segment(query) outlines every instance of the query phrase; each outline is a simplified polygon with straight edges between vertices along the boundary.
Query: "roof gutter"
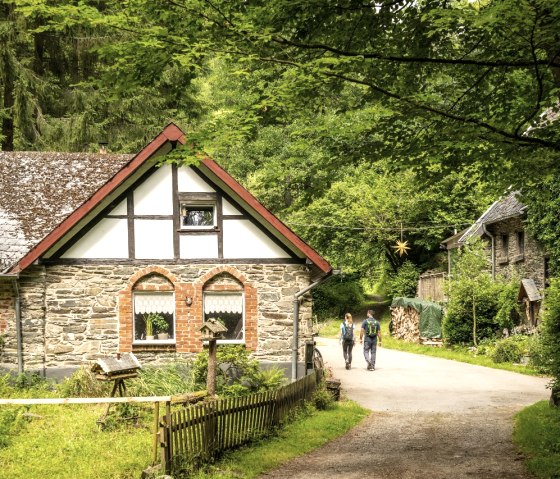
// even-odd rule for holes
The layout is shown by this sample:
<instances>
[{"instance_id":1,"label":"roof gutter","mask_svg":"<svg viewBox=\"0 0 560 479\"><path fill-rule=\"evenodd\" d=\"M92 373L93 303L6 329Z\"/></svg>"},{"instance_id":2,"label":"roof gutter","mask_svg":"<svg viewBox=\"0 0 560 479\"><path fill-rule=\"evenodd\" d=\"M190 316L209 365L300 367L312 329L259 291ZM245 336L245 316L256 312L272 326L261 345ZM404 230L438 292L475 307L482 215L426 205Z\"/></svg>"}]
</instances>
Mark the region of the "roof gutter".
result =
<instances>
[{"instance_id":1,"label":"roof gutter","mask_svg":"<svg viewBox=\"0 0 560 479\"><path fill-rule=\"evenodd\" d=\"M293 316L293 335L292 358L292 362L291 366L292 372L292 381L296 381L298 376L298 369L299 331L299 304L302 296L335 275L340 274L340 270L331 270L328 275L324 276L317 281L295 294L293 302L294 309Z\"/></svg>"}]
</instances>

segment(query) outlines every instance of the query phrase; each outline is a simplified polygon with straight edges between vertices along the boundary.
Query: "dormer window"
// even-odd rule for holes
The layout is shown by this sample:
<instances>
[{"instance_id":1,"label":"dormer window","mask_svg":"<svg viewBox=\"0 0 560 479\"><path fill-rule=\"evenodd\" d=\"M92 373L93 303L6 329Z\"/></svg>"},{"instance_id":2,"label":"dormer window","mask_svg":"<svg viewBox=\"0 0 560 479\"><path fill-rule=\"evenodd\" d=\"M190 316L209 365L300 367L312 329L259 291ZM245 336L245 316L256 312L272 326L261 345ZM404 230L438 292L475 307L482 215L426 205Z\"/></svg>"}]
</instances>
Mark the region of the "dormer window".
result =
<instances>
[{"instance_id":1,"label":"dormer window","mask_svg":"<svg viewBox=\"0 0 560 479\"><path fill-rule=\"evenodd\" d=\"M216 220L215 203L203 202L196 202L191 201L187 202L181 202L180 205L181 229L201 228L214 228L216 225Z\"/></svg>"}]
</instances>

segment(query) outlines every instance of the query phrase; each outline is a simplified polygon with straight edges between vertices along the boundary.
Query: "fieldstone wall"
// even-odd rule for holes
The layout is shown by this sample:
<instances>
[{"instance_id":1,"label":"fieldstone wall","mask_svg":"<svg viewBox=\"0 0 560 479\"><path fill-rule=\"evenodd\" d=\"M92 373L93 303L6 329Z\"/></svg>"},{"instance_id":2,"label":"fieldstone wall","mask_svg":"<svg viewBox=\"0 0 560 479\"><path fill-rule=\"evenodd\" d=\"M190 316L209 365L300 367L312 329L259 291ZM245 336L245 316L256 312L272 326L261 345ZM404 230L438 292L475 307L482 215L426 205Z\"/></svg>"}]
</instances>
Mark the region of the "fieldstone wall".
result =
<instances>
[{"instance_id":1,"label":"fieldstone wall","mask_svg":"<svg viewBox=\"0 0 560 479\"><path fill-rule=\"evenodd\" d=\"M5 354L12 355L11 349L14 348L15 340L15 336L12 341L9 334L12 334L12 329L15 334L15 308L13 290L11 281L2 281L0 284L0 367L3 367L5 360Z\"/></svg>"},{"instance_id":2,"label":"fieldstone wall","mask_svg":"<svg viewBox=\"0 0 560 479\"><path fill-rule=\"evenodd\" d=\"M123 326L119 320L119 296L138 272L147 268L154 269L154 265L104 265L85 264L81 265L32 266L20 277L23 340L25 369L43 370L77 367L102 355L110 355L128 348L122 342ZM198 280L218 269L231 269L255 288L254 308L257 324L246 324L246 342L251 343L250 349L260 361L289 362L291 358L292 336L293 295L310 284L309 272L304 265L257 264L253 265L163 265L155 267L166 271L182 285L192 285L194 291ZM191 355L201 348L201 341L185 341L181 347L173 348L134 350L141 363L160 362ZM304 336L311 328L311 297L307 294L300 306L300 358L303 353ZM9 338L3 354L4 363L17 365L15 345ZM0 311L6 316L4 302L11 301L4 297L10 295L0 288ZM198 310L202 314L202 297L194 297L198 304L193 304L189 314ZM208 280L214 289L221 283ZM184 331L194 331L186 327Z\"/></svg>"},{"instance_id":3,"label":"fieldstone wall","mask_svg":"<svg viewBox=\"0 0 560 479\"><path fill-rule=\"evenodd\" d=\"M523 278L529 278L534 280L537 287L542 291L545 285L545 256L544 251L540 245L529 235L524 232L524 226L521 218L517 217L502 221L493 225L491 230L495 237L496 265L496 275L502 275L509 278L514 271ZM523 232L523 247L519 243L519 238L518 233ZM504 237L507 238L505 246L503 241Z\"/></svg>"}]
</instances>

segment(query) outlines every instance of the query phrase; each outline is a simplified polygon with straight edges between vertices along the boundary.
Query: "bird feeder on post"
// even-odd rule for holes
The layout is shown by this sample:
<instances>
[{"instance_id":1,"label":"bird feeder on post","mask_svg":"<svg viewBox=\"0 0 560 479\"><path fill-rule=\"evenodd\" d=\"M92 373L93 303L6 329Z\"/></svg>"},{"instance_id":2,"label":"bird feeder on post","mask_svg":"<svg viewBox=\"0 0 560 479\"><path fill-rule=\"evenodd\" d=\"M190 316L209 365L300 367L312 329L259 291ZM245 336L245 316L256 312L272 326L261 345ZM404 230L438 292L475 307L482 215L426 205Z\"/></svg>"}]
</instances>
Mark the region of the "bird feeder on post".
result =
<instances>
[{"instance_id":1,"label":"bird feeder on post","mask_svg":"<svg viewBox=\"0 0 560 479\"><path fill-rule=\"evenodd\" d=\"M200 327L201 337L201 341L208 341L208 360L207 387L208 395L211 396L215 395L216 391L217 350L217 340L223 337L223 335L227 330L227 329L218 318L210 318Z\"/></svg>"}]
</instances>

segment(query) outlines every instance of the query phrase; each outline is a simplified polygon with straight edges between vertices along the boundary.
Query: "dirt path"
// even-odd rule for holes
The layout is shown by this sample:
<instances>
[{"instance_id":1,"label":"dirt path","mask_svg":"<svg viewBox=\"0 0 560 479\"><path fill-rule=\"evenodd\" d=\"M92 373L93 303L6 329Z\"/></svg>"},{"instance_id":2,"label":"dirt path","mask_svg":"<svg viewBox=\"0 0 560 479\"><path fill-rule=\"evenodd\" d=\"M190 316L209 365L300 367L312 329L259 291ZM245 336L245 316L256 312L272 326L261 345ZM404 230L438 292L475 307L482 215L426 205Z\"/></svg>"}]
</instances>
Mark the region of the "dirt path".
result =
<instances>
[{"instance_id":1,"label":"dirt path","mask_svg":"<svg viewBox=\"0 0 560 479\"><path fill-rule=\"evenodd\" d=\"M261 477L266 479L293 478L319 479L337 477L348 479L365 477L389 479L430 478L484 478L530 478L523 466L522 458L517 454L511 440L513 415L524 406L549 397L545 380L456 362L382 349L378 350L377 371L366 371L360 347L355 347L352 371L345 371L338 341L321 339L318 345L328 365L332 368L334 376L342 381L344 394L373 411L370 416L347 434L310 454L297 459L276 470Z\"/></svg>"}]
</instances>

